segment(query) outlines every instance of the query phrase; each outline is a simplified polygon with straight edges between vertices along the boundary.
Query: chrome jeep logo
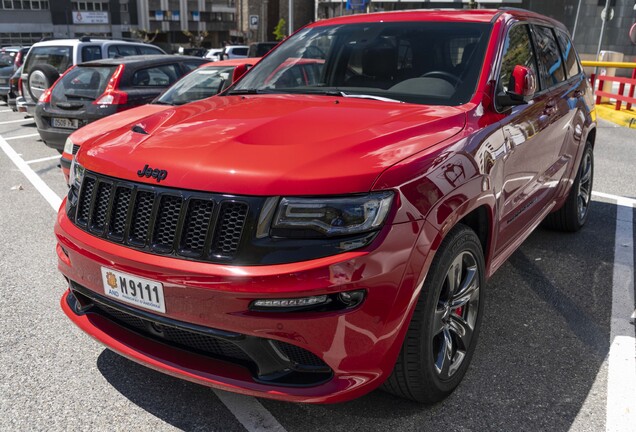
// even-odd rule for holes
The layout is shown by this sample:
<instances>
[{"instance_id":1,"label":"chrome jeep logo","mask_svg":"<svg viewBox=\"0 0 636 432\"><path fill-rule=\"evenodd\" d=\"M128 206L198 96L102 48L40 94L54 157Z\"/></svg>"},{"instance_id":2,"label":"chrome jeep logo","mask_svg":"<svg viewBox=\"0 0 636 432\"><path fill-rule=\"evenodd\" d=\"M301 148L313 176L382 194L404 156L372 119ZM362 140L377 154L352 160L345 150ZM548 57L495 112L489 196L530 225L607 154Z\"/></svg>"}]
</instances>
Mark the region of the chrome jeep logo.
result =
<instances>
[{"instance_id":1,"label":"chrome jeep logo","mask_svg":"<svg viewBox=\"0 0 636 432\"><path fill-rule=\"evenodd\" d=\"M155 169L151 168L147 163L142 170L137 171L137 175L140 177L155 178L158 183L163 180L167 177L167 170L163 170Z\"/></svg>"}]
</instances>

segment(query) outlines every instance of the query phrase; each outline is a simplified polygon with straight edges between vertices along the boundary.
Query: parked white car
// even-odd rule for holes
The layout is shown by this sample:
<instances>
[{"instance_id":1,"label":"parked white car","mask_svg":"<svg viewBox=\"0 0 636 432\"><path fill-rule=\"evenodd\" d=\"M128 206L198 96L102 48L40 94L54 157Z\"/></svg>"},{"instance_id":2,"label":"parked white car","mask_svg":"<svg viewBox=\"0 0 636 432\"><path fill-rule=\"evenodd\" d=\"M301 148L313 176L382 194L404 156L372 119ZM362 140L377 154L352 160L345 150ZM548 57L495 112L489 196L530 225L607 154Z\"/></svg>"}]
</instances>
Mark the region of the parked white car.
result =
<instances>
[{"instance_id":1,"label":"parked white car","mask_svg":"<svg viewBox=\"0 0 636 432\"><path fill-rule=\"evenodd\" d=\"M39 98L57 79L60 75L72 66L86 61L140 55L166 54L163 50L153 45L140 42L131 42L120 40L93 39L85 36L78 39L61 39L44 41L36 43L32 46L25 60L21 77L22 81L21 95L17 100L18 110L32 116Z\"/></svg>"},{"instance_id":2,"label":"parked white car","mask_svg":"<svg viewBox=\"0 0 636 432\"><path fill-rule=\"evenodd\" d=\"M222 60L234 59L247 58L249 47L245 45L229 45L224 48L222 55Z\"/></svg>"}]
</instances>

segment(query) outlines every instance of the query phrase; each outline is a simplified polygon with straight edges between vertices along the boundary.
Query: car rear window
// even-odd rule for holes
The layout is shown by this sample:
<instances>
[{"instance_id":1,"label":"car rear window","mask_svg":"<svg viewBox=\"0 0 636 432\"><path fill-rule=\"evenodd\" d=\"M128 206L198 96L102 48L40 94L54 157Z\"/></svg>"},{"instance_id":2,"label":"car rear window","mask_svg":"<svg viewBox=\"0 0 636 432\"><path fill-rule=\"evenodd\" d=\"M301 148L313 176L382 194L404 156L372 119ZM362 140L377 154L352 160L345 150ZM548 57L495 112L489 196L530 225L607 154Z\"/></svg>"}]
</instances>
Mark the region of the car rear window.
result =
<instances>
[{"instance_id":1,"label":"car rear window","mask_svg":"<svg viewBox=\"0 0 636 432\"><path fill-rule=\"evenodd\" d=\"M88 67L78 66L67 73L55 86L52 91L52 100L54 103L64 101L70 101L74 100L79 101L85 100L92 101L98 98L104 92L109 80L117 66L94 66Z\"/></svg>"},{"instance_id":2,"label":"car rear window","mask_svg":"<svg viewBox=\"0 0 636 432\"><path fill-rule=\"evenodd\" d=\"M29 52L24 69L24 73L28 73L37 65L47 64L55 68L59 73L63 73L72 63L72 47L66 46L42 46L38 47L33 47Z\"/></svg>"},{"instance_id":3,"label":"car rear window","mask_svg":"<svg viewBox=\"0 0 636 432\"><path fill-rule=\"evenodd\" d=\"M224 67L206 67L193 71L178 82L157 99L157 103L172 105L179 105L213 96L230 85L232 80L232 74L235 66L226 66Z\"/></svg>"}]
</instances>

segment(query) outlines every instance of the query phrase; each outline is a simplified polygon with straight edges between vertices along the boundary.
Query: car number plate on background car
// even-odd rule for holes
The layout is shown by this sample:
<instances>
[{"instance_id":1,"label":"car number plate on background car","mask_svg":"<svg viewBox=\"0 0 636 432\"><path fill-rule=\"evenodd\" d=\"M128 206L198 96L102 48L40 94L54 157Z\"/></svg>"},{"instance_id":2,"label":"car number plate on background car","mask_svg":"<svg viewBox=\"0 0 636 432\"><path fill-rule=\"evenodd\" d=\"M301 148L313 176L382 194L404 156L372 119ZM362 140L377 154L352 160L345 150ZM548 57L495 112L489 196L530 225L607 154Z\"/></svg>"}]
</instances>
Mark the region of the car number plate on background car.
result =
<instances>
[{"instance_id":1,"label":"car number plate on background car","mask_svg":"<svg viewBox=\"0 0 636 432\"><path fill-rule=\"evenodd\" d=\"M78 127L78 120L76 119L56 118L52 118L52 126L55 127L70 129L77 129Z\"/></svg>"},{"instance_id":2,"label":"car number plate on background car","mask_svg":"<svg viewBox=\"0 0 636 432\"><path fill-rule=\"evenodd\" d=\"M101 267L103 285L105 294L110 297L126 303L150 310L165 313L165 304L162 284L156 281L117 271L109 268Z\"/></svg>"}]
</instances>

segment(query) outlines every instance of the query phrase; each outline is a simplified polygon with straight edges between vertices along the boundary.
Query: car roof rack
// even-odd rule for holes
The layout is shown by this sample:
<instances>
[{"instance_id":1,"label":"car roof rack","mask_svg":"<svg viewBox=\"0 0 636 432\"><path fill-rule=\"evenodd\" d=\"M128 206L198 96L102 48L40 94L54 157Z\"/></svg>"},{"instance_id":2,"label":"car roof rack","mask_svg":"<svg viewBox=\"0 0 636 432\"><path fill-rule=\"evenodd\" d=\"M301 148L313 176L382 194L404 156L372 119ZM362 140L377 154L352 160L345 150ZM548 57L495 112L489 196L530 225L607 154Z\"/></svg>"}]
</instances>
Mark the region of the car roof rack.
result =
<instances>
[{"instance_id":1,"label":"car roof rack","mask_svg":"<svg viewBox=\"0 0 636 432\"><path fill-rule=\"evenodd\" d=\"M500 7L496 10L505 11L512 11L527 12L531 12L530 10L522 8L514 7L502 6L504 7Z\"/></svg>"}]
</instances>

